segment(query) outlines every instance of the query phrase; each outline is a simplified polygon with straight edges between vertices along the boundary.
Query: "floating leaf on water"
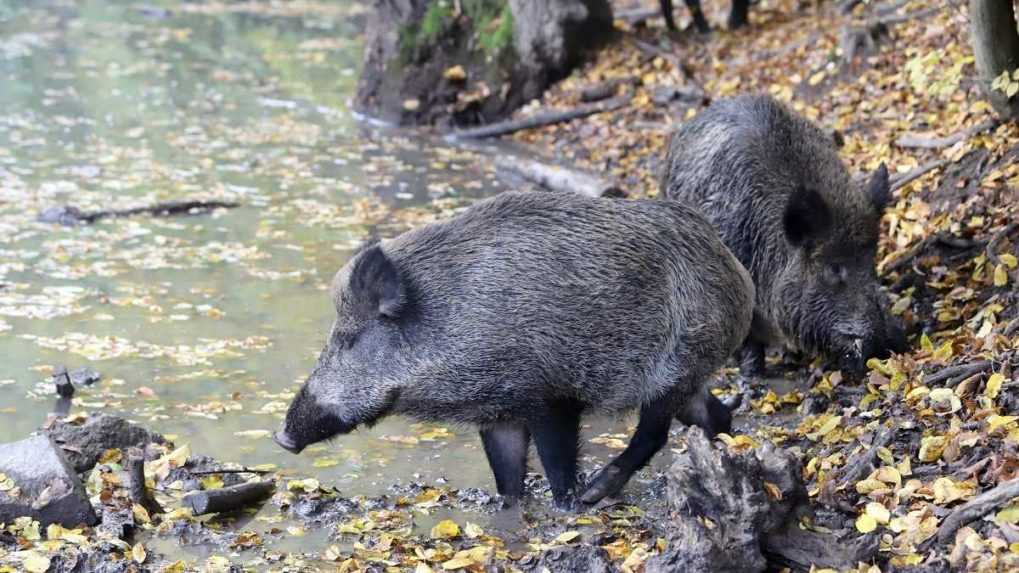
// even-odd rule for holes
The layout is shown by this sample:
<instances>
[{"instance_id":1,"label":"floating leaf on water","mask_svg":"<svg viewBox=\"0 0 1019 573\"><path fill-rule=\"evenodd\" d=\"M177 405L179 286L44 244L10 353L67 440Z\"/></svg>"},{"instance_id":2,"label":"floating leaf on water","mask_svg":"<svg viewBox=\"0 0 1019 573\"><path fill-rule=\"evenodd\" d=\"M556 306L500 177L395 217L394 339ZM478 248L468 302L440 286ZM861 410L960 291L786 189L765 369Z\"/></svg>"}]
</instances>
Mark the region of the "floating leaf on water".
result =
<instances>
[{"instance_id":1,"label":"floating leaf on water","mask_svg":"<svg viewBox=\"0 0 1019 573\"><path fill-rule=\"evenodd\" d=\"M562 544L567 544L576 539L580 537L580 532L570 530L572 531L566 531L558 535L554 540L554 542Z\"/></svg>"},{"instance_id":2,"label":"floating leaf on water","mask_svg":"<svg viewBox=\"0 0 1019 573\"><path fill-rule=\"evenodd\" d=\"M22 558L22 565L27 572L32 573L44 573L50 568L50 559L47 557L35 552L27 552Z\"/></svg>"},{"instance_id":3,"label":"floating leaf on water","mask_svg":"<svg viewBox=\"0 0 1019 573\"><path fill-rule=\"evenodd\" d=\"M131 552L132 560L139 564L144 563L147 557L147 552L141 542L138 542L132 547Z\"/></svg>"},{"instance_id":4,"label":"floating leaf on water","mask_svg":"<svg viewBox=\"0 0 1019 573\"><path fill-rule=\"evenodd\" d=\"M268 430L246 430L234 432L234 436L243 438L252 439L263 439L271 437L272 432Z\"/></svg>"}]
</instances>

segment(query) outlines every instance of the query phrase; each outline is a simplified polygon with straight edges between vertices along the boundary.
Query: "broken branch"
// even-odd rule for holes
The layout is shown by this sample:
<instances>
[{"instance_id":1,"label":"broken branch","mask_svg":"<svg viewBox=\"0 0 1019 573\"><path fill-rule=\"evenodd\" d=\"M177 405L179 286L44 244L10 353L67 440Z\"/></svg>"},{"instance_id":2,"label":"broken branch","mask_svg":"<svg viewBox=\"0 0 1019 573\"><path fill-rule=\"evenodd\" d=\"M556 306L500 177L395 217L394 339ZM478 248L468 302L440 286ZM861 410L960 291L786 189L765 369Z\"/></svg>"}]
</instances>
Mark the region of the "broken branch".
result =
<instances>
[{"instance_id":1,"label":"broken branch","mask_svg":"<svg viewBox=\"0 0 1019 573\"><path fill-rule=\"evenodd\" d=\"M1014 498L1019 496L1019 479L1014 479L997 486L975 497L955 510L945 518L937 532L937 538L940 543L947 544L952 541L956 533L960 528L992 511Z\"/></svg>"},{"instance_id":2,"label":"broken branch","mask_svg":"<svg viewBox=\"0 0 1019 573\"><path fill-rule=\"evenodd\" d=\"M580 105L571 109L540 112L523 118L495 123L477 128L461 130L447 134L446 138L453 141L465 139L477 139L495 137L514 133L518 131L537 128L573 120L595 114L618 109L626 105L631 99L630 95L625 95L598 102Z\"/></svg>"},{"instance_id":3,"label":"broken branch","mask_svg":"<svg viewBox=\"0 0 1019 573\"><path fill-rule=\"evenodd\" d=\"M925 375L923 380L925 385L931 386L945 382L950 382L946 385L953 385L952 380L956 383L976 374L984 372L990 369L993 363L989 360L979 360L974 362L948 367L941 370L929 376Z\"/></svg>"},{"instance_id":4,"label":"broken branch","mask_svg":"<svg viewBox=\"0 0 1019 573\"><path fill-rule=\"evenodd\" d=\"M906 173L892 179L891 190L894 191L904 186L921 177L927 173L948 164L948 160L944 159L937 159L924 164Z\"/></svg>"},{"instance_id":5,"label":"broken branch","mask_svg":"<svg viewBox=\"0 0 1019 573\"><path fill-rule=\"evenodd\" d=\"M145 484L144 467L145 458L143 452L138 448L130 448L127 453L127 462L126 467L129 477L129 496L132 502L141 506L151 514L164 513L163 509L155 499L152 493Z\"/></svg>"},{"instance_id":6,"label":"broken branch","mask_svg":"<svg viewBox=\"0 0 1019 573\"><path fill-rule=\"evenodd\" d=\"M552 191L577 193L590 197L622 197L626 194L615 182L604 180L591 173L568 168L563 166L544 163L536 160L510 156L503 156L496 159L496 165L498 169L510 172L528 181Z\"/></svg>"},{"instance_id":7,"label":"broken branch","mask_svg":"<svg viewBox=\"0 0 1019 573\"><path fill-rule=\"evenodd\" d=\"M209 513L223 513L236 510L263 500L271 495L275 488L274 482L269 481L260 481L209 490L204 490L190 493L182 499L182 504L191 509L193 515L201 515Z\"/></svg>"},{"instance_id":8,"label":"broken branch","mask_svg":"<svg viewBox=\"0 0 1019 573\"><path fill-rule=\"evenodd\" d=\"M968 139L973 136L995 128L1000 122L996 119L990 119L945 137L926 137L919 134L914 134L908 133L901 136L895 141L895 145L901 148L914 148L935 149L949 147L955 144Z\"/></svg>"}]
</instances>

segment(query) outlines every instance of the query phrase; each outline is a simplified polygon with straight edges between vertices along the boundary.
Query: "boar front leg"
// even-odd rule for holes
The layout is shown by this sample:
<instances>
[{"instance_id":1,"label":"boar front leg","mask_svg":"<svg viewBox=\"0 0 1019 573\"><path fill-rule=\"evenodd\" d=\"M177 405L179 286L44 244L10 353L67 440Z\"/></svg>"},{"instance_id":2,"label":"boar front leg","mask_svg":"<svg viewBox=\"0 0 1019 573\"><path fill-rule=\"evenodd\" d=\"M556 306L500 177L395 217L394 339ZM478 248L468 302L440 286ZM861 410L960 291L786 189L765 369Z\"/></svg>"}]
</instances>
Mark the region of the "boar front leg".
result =
<instances>
[{"instance_id":1,"label":"boar front leg","mask_svg":"<svg viewBox=\"0 0 1019 573\"><path fill-rule=\"evenodd\" d=\"M560 404L549 408L535 416L529 423L529 429L534 439L537 451L552 491L554 503L557 508L565 510L573 510L575 503L576 477L580 416L581 407L571 404Z\"/></svg>"},{"instance_id":2,"label":"boar front leg","mask_svg":"<svg viewBox=\"0 0 1019 573\"><path fill-rule=\"evenodd\" d=\"M497 424L479 430L486 455L495 478L498 493L503 496L508 504L515 504L523 494L524 480L526 473L526 463L530 437L528 429L524 425L514 424Z\"/></svg>"},{"instance_id":3,"label":"boar front leg","mask_svg":"<svg viewBox=\"0 0 1019 573\"><path fill-rule=\"evenodd\" d=\"M633 474L647 464L650 460L667 442L672 419L675 414L674 401L665 397L652 404L643 406L636 431L626 449L596 475L581 497L581 501L587 504L593 504L608 496L613 495L623 488Z\"/></svg>"}]
</instances>

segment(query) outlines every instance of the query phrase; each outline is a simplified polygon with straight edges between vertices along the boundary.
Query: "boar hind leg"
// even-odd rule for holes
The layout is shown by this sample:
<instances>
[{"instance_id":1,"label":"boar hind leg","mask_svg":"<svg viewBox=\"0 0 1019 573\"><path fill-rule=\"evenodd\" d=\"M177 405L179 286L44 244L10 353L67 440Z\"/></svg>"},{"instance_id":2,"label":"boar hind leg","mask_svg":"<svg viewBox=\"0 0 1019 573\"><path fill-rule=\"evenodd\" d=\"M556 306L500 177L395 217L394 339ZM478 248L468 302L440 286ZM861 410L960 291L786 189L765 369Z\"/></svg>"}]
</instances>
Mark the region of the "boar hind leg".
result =
<instances>
[{"instance_id":1,"label":"boar hind leg","mask_svg":"<svg viewBox=\"0 0 1019 573\"><path fill-rule=\"evenodd\" d=\"M647 464L650 460L667 442L672 419L675 414L674 401L666 398L642 407L638 425L635 433L627 447L621 454L601 470L588 486L581 497L581 501L587 504L593 504L608 496L613 495L623 488L633 474Z\"/></svg>"},{"instance_id":2,"label":"boar hind leg","mask_svg":"<svg viewBox=\"0 0 1019 573\"><path fill-rule=\"evenodd\" d=\"M739 350L738 354L741 374L746 377L764 377L766 372L765 351L765 345L748 337Z\"/></svg>"},{"instance_id":3,"label":"boar hind leg","mask_svg":"<svg viewBox=\"0 0 1019 573\"><path fill-rule=\"evenodd\" d=\"M527 428L521 425L500 424L482 429L480 433L486 455L495 478L498 493L511 503L515 503L522 495L526 470L526 461L530 437Z\"/></svg>"},{"instance_id":4,"label":"boar hind leg","mask_svg":"<svg viewBox=\"0 0 1019 573\"><path fill-rule=\"evenodd\" d=\"M560 405L536 416L528 425L535 442L536 447L551 488L555 505L561 509L572 509L575 502L576 477L580 415L580 408L570 405Z\"/></svg>"},{"instance_id":5,"label":"boar hind leg","mask_svg":"<svg viewBox=\"0 0 1019 573\"><path fill-rule=\"evenodd\" d=\"M727 405L722 402L705 388L698 394L692 397L676 415L676 419L688 426L698 425L711 437L721 433L731 433L732 425L732 409L739 404Z\"/></svg>"},{"instance_id":6,"label":"boar hind leg","mask_svg":"<svg viewBox=\"0 0 1019 573\"><path fill-rule=\"evenodd\" d=\"M737 29L747 24L748 18L748 10L750 2L749 0L733 0L732 3L728 24L730 29Z\"/></svg>"}]
</instances>

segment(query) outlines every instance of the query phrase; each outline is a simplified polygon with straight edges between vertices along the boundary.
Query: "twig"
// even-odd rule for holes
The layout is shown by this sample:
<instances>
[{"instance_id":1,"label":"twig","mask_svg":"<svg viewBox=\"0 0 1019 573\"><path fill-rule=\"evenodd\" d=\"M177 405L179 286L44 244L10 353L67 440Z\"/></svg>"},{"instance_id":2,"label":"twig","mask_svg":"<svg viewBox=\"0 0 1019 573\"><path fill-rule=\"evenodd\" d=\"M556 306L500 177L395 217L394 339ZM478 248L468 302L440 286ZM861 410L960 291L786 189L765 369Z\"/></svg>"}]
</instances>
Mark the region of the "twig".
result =
<instances>
[{"instance_id":1,"label":"twig","mask_svg":"<svg viewBox=\"0 0 1019 573\"><path fill-rule=\"evenodd\" d=\"M1003 331L1003 334L1008 337L1009 337L1016 333L1019 329L1019 316L1015 317L1006 326Z\"/></svg>"},{"instance_id":2,"label":"twig","mask_svg":"<svg viewBox=\"0 0 1019 573\"><path fill-rule=\"evenodd\" d=\"M923 381L926 386L933 386L948 381L950 386L952 381L959 382L973 375L984 372L990 369L993 365L992 361L988 360L979 360L972 362L944 368L929 376L925 375Z\"/></svg>"},{"instance_id":3,"label":"twig","mask_svg":"<svg viewBox=\"0 0 1019 573\"><path fill-rule=\"evenodd\" d=\"M145 484L144 467L145 458L143 452L138 448L130 448L127 453L127 462L126 467L129 477L129 496L132 502L143 507L151 514L164 513L163 509L153 496Z\"/></svg>"},{"instance_id":4,"label":"twig","mask_svg":"<svg viewBox=\"0 0 1019 573\"><path fill-rule=\"evenodd\" d=\"M997 486L973 498L969 501L956 509L944 519L937 533L937 538L940 543L947 544L952 541L956 533L960 528L992 511L1012 499L1019 496L1019 479L1013 479Z\"/></svg>"},{"instance_id":5,"label":"twig","mask_svg":"<svg viewBox=\"0 0 1019 573\"><path fill-rule=\"evenodd\" d=\"M275 489L273 481L262 481L235 485L217 489L199 491L190 493L182 499L182 504L192 510L193 515L202 515L208 513L222 513L236 510L258 502L270 496Z\"/></svg>"},{"instance_id":6,"label":"twig","mask_svg":"<svg viewBox=\"0 0 1019 573\"><path fill-rule=\"evenodd\" d=\"M528 181L535 183L552 191L579 193L591 197L621 197L626 195L616 182L604 180L593 174L557 165L544 163L536 160L511 156L499 156L495 161L497 168L510 172Z\"/></svg>"},{"instance_id":7,"label":"twig","mask_svg":"<svg viewBox=\"0 0 1019 573\"><path fill-rule=\"evenodd\" d=\"M890 444L894 436L894 432L888 427L882 426L876 431L869 447L851 456L846 462L825 484L820 495L821 501L829 505L834 505L836 492L842 490L848 485L860 480L873 470L874 462L877 457L879 448L886 447Z\"/></svg>"},{"instance_id":8,"label":"twig","mask_svg":"<svg viewBox=\"0 0 1019 573\"><path fill-rule=\"evenodd\" d=\"M248 473L262 475L273 473L273 470L263 470L248 468L228 468L226 469L212 470L192 471L188 472L192 475L204 475L227 474L233 474Z\"/></svg>"},{"instance_id":9,"label":"twig","mask_svg":"<svg viewBox=\"0 0 1019 573\"><path fill-rule=\"evenodd\" d=\"M950 162L945 159L936 159L922 165L904 174L892 178L891 191L894 191L910 183L931 171L944 166Z\"/></svg>"},{"instance_id":10,"label":"twig","mask_svg":"<svg viewBox=\"0 0 1019 573\"><path fill-rule=\"evenodd\" d=\"M660 8L635 8L637 9L621 10L614 15L615 19L625 22L631 25L636 25L644 21L662 14Z\"/></svg>"},{"instance_id":11,"label":"twig","mask_svg":"<svg viewBox=\"0 0 1019 573\"><path fill-rule=\"evenodd\" d=\"M973 126L964 129L951 135L943 137L924 137L919 134L914 134L908 133L901 136L895 141L895 145L902 148L916 148L933 149L949 147L959 142L964 141L975 135L979 134L994 128L1000 123L997 119L990 119Z\"/></svg>"},{"instance_id":12,"label":"twig","mask_svg":"<svg viewBox=\"0 0 1019 573\"><path fill-rule=\"evenodd\" d=\"M1004 238L1012 233L1017 227L1017 223L1009 223L996 232L994 234L988 242L986 248L986 254L988 259L995 265L1002 264L997 254L997 244Z\"/></svg>"},{"instance_id":13,"label":"twig","mask_svg":"<svg viewBox=\"0 0 1019 573\"><path fill-rule=\"evenodd\" d=\"M980 244L980 242L961 238L950 235L943 232L937 232L924 238L904 253L885 265L880 272L885 273L889 273L899 270L904 267L914 259L920 255L929 247L933 244L938 243L954 248L961 249L966 249L974 247Z\"/></svg>"},{"instance_id":14,"label":"twig","mask_svg":"<svg viewBox=\"0 0 1019 573\"><path fill-rule=\"evenodd\" d=\"M101 219L125 217L142 214L149 214L155 216L189 215L202 213L221 208L234 208L240 205L235 202L214 200L210 201L199 201L172 201L157 203L152 205L125 209L118 209L102 210L86 212L72 206L65 206L49 208L42 211L37 218L40 222L51 223L57 223L67 226L74 226L80 224L91 224Z\"/></svg>"},{"instance_id":15,"label":"twig","mask_svg":"<svg viewBox=\"0 0 1019 573\"><path fill-rule=\"evenodd\" d=\"M616 110L626 105L631 100L631 96L625 95L595 103L585 104L566 110L557 110L541 112L521 119L499 122L476 128L455 131L446 135L447 140L477 139L501 136L524 130L547 126L580 118L599 113Z\"/></svg>"}]
</instances>

